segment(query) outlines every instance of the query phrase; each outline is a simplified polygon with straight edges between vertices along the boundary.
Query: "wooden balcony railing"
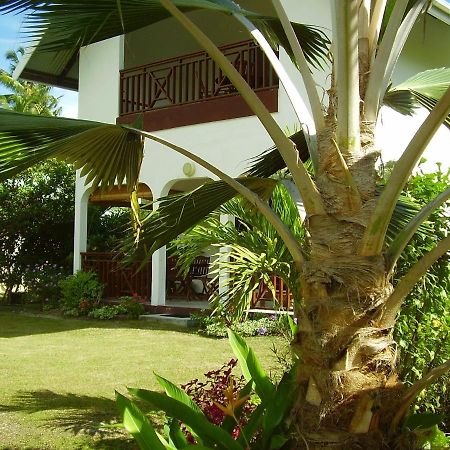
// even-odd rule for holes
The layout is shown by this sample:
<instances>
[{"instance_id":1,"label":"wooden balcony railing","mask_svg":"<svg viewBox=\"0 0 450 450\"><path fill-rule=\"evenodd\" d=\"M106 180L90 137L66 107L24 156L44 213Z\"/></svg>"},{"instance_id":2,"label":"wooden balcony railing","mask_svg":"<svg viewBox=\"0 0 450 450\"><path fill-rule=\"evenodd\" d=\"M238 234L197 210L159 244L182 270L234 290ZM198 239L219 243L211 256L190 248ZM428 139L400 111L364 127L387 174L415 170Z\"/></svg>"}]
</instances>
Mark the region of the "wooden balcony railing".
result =
<instances>
[{"instance_id":1,"label":"wooden balcony railing","mask_svg":"<svg viewBox=\"0 0 450 450\"><path fill-rule=\"evenodd\" d=\"M167 108L208 102L215 99L236 96L237 91L214 61L204 51L177 57L134 68L120 71L120 90L121 96L120 123L126 122L128 116ZM260 93L264 91L273 90L278 87L278 79L266 56L258 46L252 41L245 41L239 43L223 46L221 50L254 90ZM269 109L273 110L274 106L270 105Z\"/></svg>"}]
</instances>

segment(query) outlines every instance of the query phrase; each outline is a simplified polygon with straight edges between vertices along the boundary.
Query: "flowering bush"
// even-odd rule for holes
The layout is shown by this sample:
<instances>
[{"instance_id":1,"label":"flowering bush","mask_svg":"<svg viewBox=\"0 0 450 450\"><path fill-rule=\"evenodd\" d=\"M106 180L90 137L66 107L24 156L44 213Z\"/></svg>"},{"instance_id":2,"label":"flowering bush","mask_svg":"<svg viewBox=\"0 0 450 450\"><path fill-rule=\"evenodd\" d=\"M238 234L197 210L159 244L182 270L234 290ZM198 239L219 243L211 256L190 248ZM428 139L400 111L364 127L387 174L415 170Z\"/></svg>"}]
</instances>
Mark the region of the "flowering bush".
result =
<instances>
[{"instance_id":1,"label":"flowering bush","mask_svg":"<svg viewBox=\"0 0 450 450\"><path fill-rule=\"evenodd\" d=\"M42 302L43 306L45 309L57 307L58 305L61 294L59 283L66 275L63 267L56 264L50 264L47 260L46 262L32 266L27 266L26 271L23 277L23 284L25 288L27 301L33 303Z\"/></svg>"},{"instance_id":2,"label":"flowering bush","mask_svg":"<svg viewBox=\"0 0 450 450\"><path fill-rule=\"evenodd\" d=\"M61 305L63 312L67 315L86 315L99 304L103 291L103 285L98 282L96 273L79 271L77 273L66 278L59 283L62 293Z\"/></svg>"},{"instance_id":3,"label":"flowering bush","mask_svg":"<svg viewBox=\"0 0 450 450\"><path fill-rule=\"evenodd\" d=\"M135 292L132 297L121 297L120 300L121 301L120 306L130 317L134 319L138 319L140 315L144 313L145 311L144 305L145 299L141 297Z\"/></svg>"},{"instance_id":4,"label":"flowering bush","mask_svg":"<svg viewBox=\"0 0 450 450\"><path fill-rule=\"evenodd\" d=\"M245 337L256 336L261 336L286 335L290 332L288 323L285 316L277 315L274 314L269 317L265 316L246 320L242 322L235 322L229 327L240 335ZM227 337L227 325L223 319L219 316L207 316L203 315L194 317L200 321L200 331L208 336L217 337Z\"/></svg>"},{"instance_id":5,"label":"flowering bush","mask_svg":"<svg viewBox=\"0 0 450 450\"><path fill-rule=\"evenodd\" d=\"M238 360L232 359L218 369L205 373L205 381L195 379L181 386L200 408L211 423L218 425L222 425L227 415L226 409L223 405L230 404L230 399L236 399L245 386L246 382L243 376L239 378L233 376L232 371L236 367ZM239 421L239 425L234 426L232 434L235 439L239 436L240 427L246 424L249 417L256 407L255 403L249 402L245 402L242 407L242 412ZM185 433L192 443L193 439L188 431L184 429Z\"/></svg>"}]
</instances>

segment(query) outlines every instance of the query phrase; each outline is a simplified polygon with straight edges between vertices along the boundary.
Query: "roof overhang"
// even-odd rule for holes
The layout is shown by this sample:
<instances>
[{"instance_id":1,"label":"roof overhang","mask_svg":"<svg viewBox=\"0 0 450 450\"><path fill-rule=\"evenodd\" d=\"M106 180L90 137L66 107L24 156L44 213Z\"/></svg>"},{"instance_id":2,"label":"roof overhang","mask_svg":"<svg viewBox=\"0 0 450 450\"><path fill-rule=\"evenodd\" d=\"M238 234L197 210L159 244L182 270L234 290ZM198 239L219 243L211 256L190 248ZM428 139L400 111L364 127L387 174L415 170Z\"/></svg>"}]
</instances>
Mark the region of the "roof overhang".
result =
<instances>
[{"instance_id":1,"label":"roof overhang","mask_svg":"<svg viewBox=\"0 0 450 450\"><path fill-rule=\"evenodd\" d=\"M19 77L27 80L39 82L71 90L78 90L78 59L79 49L64 51L40 51L39 47L41 42L45 42L45 35L40 41L31 44L19 62L14 72L13 77L17 79Z\"/></svg>"},{"instance_id":2,"label":"roof overhang","mask_svg":"<svg viewBox=\"0 0 450 450\"><path fill-rule=\"evenodd\" d=\"M445 0L434 0L428 12L433 16L438 19L439 19L448 25L450 25L450 2L449 2Z\"/></svg>"}]
</instances>

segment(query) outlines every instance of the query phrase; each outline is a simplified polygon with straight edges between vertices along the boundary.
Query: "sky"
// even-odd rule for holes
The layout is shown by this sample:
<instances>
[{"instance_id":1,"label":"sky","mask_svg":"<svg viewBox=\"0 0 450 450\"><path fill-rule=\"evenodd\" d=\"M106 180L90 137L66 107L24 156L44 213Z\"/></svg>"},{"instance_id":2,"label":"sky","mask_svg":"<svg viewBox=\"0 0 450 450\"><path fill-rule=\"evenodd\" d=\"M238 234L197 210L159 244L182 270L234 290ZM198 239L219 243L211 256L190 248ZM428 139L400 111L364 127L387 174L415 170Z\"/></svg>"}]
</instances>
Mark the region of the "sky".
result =
<instances>
[{"instance_id":1,"label":"sky","mask_svg":"<svg viewBox=\"0 0 450 450\"><path fill-rule=\"evenodd\" d=\"M21 44L24 45L24 39L20 32L23 19L23 15L0 15L0 68L7 70L9 66L4 56L8 50L16 50ZM63 108L62 112L62 116L67 117L77 117L78 105L78 96L77 92L57 88L53 88L52 94L60 98L60 106ZM0 94L6 93L6 90L0 86Z\"/></svg>"}]
</instances>

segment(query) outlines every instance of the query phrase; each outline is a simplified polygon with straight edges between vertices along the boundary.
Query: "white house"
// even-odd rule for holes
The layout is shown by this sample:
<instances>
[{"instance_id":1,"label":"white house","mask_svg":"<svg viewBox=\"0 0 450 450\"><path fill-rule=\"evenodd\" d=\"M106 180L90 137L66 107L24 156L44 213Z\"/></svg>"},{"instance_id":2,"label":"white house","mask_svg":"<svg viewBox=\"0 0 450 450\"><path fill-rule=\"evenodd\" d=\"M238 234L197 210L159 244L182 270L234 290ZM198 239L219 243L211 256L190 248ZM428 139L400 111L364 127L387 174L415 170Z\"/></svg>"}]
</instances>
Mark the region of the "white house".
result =
<instances>
[{"instance_id":1,"label":"white house","mask_svg":"<svg viewBox=\"0 0 450 450\"><path fill-rule=\"evenodd\" d=\"M115 123L129 123L143 112L145 128L172 142L182 145L234 177L245 171L249 159L273 145L268 135L212 61L173 18L154 25L82 48L79 52L62 54L57 58L50 54L31 53L18 69L22 77L79 90L79 118ZM216 44L224 47L225 52L258 93L281 126L292 130L298 125L290 103L264 55L253 42L242 26L231 17L204 11L188 14ZM395 84L422 70L450 65L450 35L448 2L435 2L432 12L416 25L400 59L394 78ZM158 198L172 191L183 191L196 187L206 179L214 178L209 172L159 144L146 142L141 181L148 189L143 196ZM383 116L381 139L385 160L393 159L399 154L420 122L386 111ZM331 18L328 0L304 0L299 7L299 0L283 0L292 21L318 25L330 31ZM81 264L80 253L86 251L87 207L92 191L78 176L76 184L76 205L74 259L74 269L79 269ZM153 255L151 304L165 305L166 267L166 251L163 247ZM442 129L431 145L437 153L430 152L427 158L443 161L442 144L449 145L449 131ZM271 1L238 0L242 6L271 13ZM317 89L325 94L328 80L322 73L316 72ZM296 84L303 85L292 65L289 72ZM282 53L281 57L289 67L288 57Z\"/></svg>"}]
</instances>

